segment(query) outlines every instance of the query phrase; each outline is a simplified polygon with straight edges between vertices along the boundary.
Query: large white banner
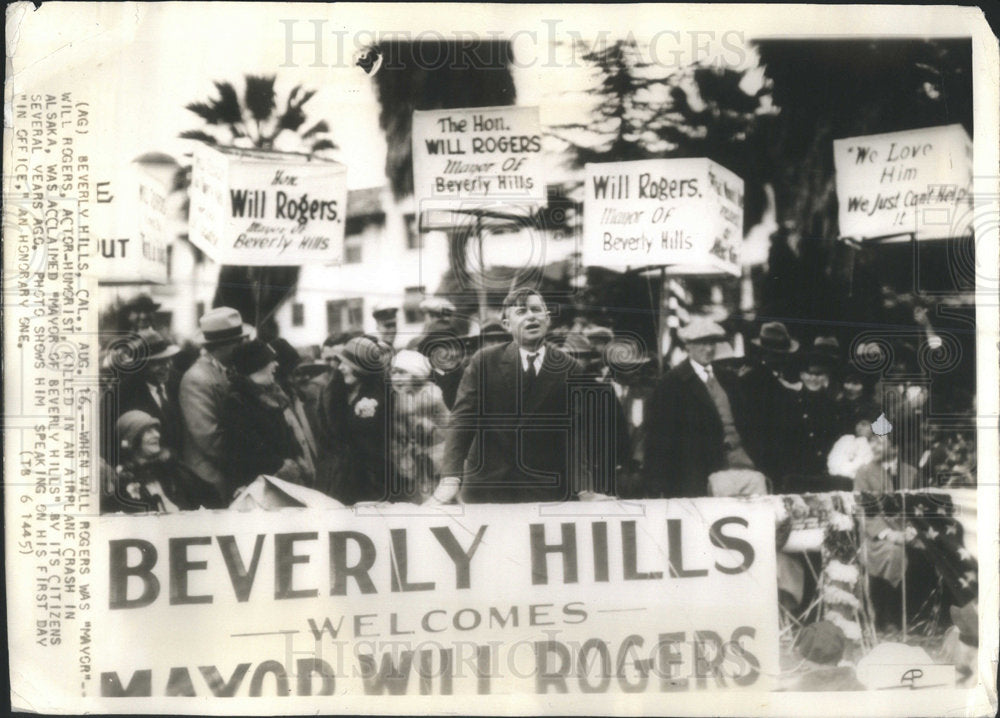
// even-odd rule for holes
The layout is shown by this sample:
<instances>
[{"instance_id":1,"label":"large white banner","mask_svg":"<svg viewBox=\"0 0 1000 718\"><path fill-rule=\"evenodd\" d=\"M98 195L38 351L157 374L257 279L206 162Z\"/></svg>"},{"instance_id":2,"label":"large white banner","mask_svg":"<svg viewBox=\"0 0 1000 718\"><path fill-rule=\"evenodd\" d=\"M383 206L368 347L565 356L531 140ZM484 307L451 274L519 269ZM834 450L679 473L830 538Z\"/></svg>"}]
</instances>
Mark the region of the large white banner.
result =
<instances>
[{"instance_id":1,"label":"large white banner","mask_svg":"<svg viewBox=\"0 0 1000 718\"><path fill-rule=\"evenodd\" d=\"M865 239L913 233L919 240L967 235L972 187L972 142L960 124L946 126L841 139L833 141L840 230L841 237Z\"/></svg>"},{"instance_id":2,"label":"large white banner","mask_svg":"<svg viewBox=\"0 0 1000 718\"><path fill-rule=\"evenodd\" d=\"M584 264L624 269L669 265L672 272L721 273L739 274L740 249L743 237L743 180L724 167L706 158L600 163L586 165L583 256Z\"/></svg>"},{"instance_id":3,"label":"large white banner","mask_svg":"<svg viewBox=\"0 0 1000 718\"><path fill-rule=\"evenodd\" d=\"M336 263L342 260L347 191L345 167L338 163L313 157L256 151L225 150L199 145L195 151L191 186L190 235L191 241L218 263L257 266L299 265L313 262Z\"/></svg>"},{"instance_id":4,"label":"large white banner","mask_svg":"<svg viewBox=\"0 0 1000 718\"><path fill-rule=\"evenodd\" d=\"M660 704L662 693L700 693L707 698L727 691L768 690L778 669L778 646L774 514L768 503L721 499L610 504L599 516L570 510L574 505L468 505L430 513L405 504L377 510L283 511L279 513L203 512L161 517L102 517L100 543L91 549L100 571L85 578L97 610L92 619L93 636L128 635L128 640L94 643L90 673L78 685L93 709L114 710L123 696L314 696L313 708L323 711L344 695L397 695L402 710L409 695L648 694L650 707Z\"/></svg>"}]
</instances>

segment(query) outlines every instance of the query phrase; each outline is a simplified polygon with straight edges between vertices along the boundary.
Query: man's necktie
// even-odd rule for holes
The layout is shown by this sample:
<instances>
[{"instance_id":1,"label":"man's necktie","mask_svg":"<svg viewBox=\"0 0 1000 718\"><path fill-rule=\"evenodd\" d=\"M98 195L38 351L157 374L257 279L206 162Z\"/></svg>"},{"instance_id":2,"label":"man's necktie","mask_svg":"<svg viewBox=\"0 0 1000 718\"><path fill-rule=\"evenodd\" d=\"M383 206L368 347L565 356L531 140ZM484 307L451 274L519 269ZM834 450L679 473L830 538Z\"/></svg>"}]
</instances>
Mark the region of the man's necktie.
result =
<instances>
[{"instance_id":1,"label":"man's necktie","mask_svg":"<svg viewBox=\"0 0 1000 718\"><path fill-rule=\"evenodd\" d=\"M528 367L526 372L525 372L524 385L523 387L524 391L529 391L533 385L537 375L535 363L539 353L530 353L527 355Z\"/></svg>"},{"instance_id":2,"label":"man's necktie","mask_svg":"<svg viewBox=\"0 0 1000 718\"><path fill-rule=\"evenodd\" d=\"M161 410L162 409L166 408L167 402L165 391L162 384L158 384L156 388L157 395Z\"/></svg>"}]
</instances>

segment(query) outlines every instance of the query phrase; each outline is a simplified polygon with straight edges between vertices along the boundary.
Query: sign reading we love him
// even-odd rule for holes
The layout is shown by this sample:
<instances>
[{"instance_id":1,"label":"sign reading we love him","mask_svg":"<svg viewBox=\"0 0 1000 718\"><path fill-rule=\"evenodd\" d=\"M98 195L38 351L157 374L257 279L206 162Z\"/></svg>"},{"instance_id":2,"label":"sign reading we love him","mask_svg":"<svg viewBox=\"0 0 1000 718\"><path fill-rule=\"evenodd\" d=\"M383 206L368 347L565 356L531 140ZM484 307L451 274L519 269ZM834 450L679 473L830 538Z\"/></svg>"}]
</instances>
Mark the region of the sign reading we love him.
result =
<instances>
[{"instance_id":1,"label":"sign reading we love him","mask_svg":"<svg viewBox=\"0 0 1000 718\"><path fill-rule=\"evenodd\" d=\"M918 240L968 235L972 184L972 143L961 124L841 139L833 142L840 236L865 239L912 233Z\"/></svg>"}]
</instances>

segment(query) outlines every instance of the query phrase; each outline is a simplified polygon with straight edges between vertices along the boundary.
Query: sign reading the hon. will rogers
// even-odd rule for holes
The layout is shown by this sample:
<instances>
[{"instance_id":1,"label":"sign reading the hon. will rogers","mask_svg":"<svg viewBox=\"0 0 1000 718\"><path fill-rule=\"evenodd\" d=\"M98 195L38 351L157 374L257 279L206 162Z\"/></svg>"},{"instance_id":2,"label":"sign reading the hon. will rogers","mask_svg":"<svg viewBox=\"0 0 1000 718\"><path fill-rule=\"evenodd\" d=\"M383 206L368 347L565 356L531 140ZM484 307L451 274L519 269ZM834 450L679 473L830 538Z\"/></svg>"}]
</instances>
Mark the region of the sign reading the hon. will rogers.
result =
<instances>
[{"instance_id":1,"label":"sign reading the hon. will rogers","mask_svg":"<svg viewBox=\"0 0 1000 718\"><path fill-rule=\"evenodd\" d=\"M467 208L477 205L516 201L540 202L546 199L546 188L542 174L542 140L537 107L516 107L511 106L413 112L413 143L414 191L417 201L441 208Z\"/></svg>"},{"instance_id":2,"label":"sign reading the hon. will rogers","mask_svg":"<svg viewBox=\"0 0 1000 718\"><path fill-rule=\"evenodd\" d=\"M347 194L346 168L337 162L311 157L281 153L224 149L199 146L194 153L189 228L191 241L218 263L256 266L281 265L298 265L315 262L334 263L342 259Z\"/></svg>"}]
</instances>

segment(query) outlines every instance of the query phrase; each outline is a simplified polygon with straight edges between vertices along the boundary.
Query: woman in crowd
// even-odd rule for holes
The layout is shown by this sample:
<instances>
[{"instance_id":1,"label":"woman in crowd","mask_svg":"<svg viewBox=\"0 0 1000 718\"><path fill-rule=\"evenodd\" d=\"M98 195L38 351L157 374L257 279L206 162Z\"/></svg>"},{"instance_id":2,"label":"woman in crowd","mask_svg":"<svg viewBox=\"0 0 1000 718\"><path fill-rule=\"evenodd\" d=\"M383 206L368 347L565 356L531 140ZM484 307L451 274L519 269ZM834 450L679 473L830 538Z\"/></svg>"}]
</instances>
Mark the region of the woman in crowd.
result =
<instances>
[{"instance_id":1,"label":"woman in crowd","mask_svg":"<svg viewBox=\"0 0 1000 718\"><path fill-rule=\"evenodd\" d=\"M875 420L881 412L881 405L873 399L870 384L865 375L853 367L848 367L841 381L841 389L838 393L836 399L839 429L844 435L853 432L858 423L864 420L871 422Z\"/></svg>"},{"instance_id":2,"label":"woman in crowd","mask_svg":"<svg viewBox=\"0 0 1000 718\"><path fill-rule=\"evenodd\" d=\"M289 400L276 382L275 375L278 365L277 354L262 340L254 340L238 347L233 353L230 392L225 401L223 412L223 445L229 461L229 476L231 493L249 484L260 474L272 475L291 482L309 486L313 481L310 463L303 453L302 447L286 418Z\"/></svg>"},{"instance_id":3,"label":"woman in crowd","mask_svg":"<svg viewBox=\"0 0 1000 718\"><path fill-rule=\"evenodd\" d=\"M175 512L200 508L221 508L217 494L213 488L177 461L169 450L161 446L160 422L145 412L134 410L123 413L116 423L116 435L120 441L120 463L113 468L102 460L102 477L105 484L101 494L101 509L103 513Z\"/></svg>"},{"instance_id":4,"label":"woman in crowd","mask_svg":"<svg viewBox=\"0 0 1000 718\"><path fill-rule=\"evenodd\" d=\"M387 447L386 436L386 399L390 389L386 381L386 355L377 342L367 335L350 339L340 352L340 364L323 391L320 401L320 422L329 460L324 467L320 484L316 487L347 505L389 499L386 482Z\"/></svg>"},{"instance_id":5,"label":"woman in crowd","mask_svg":"<svg viewBox=\"0 0 1000 718\"><path fill-rule=\"evenodd\" d=\"M448 416L441 389L431 381L431 366L429 360L417 351L401 350L393 359L391 376L393 395L390 430L394 480L391 484L392 493L414 503L421 503L432 494L438 480L444 450L445 426Z\"/></svg>"}]
</instances>

